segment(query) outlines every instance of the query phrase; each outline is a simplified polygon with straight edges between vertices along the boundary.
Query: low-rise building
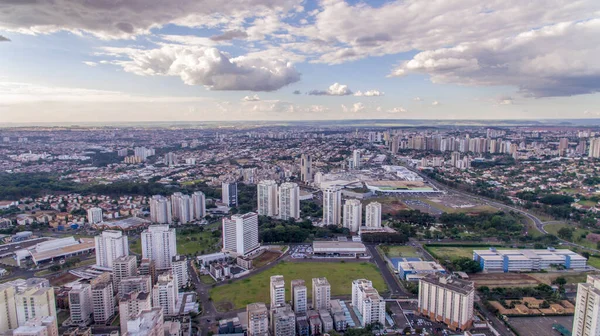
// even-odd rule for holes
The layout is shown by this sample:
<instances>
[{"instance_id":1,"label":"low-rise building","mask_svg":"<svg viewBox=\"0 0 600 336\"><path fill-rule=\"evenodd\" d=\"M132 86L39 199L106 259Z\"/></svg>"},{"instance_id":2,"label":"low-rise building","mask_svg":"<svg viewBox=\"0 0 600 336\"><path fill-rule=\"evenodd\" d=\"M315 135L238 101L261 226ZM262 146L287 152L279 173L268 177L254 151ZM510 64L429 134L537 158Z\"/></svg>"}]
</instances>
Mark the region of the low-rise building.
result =
<instances>
[{"instance_id":1,"label":"low-rise building","mask_svg":"<svg viewBox=\"0 0 600 336\"><path fill-rule=\"evenodd\" d=\"M427 274L445 274L446 272L442 266L436 262L428 261L408 261L404 262L398 262L398 270L400 278L409 281L418 281L422 277Z\"/></svg>"},{"instance_id":2,"label":"low-rise building","mask_svg":"<svg viewBox=\"0 0 600 336\"><path fill-rule=\"evenodd\" d=\"M491 248L487 250L473 250L473 260L479 262L483 271L494 272L519 272L545 270L554 267L563 267L566 269L585 269L587 264L586 258L568 249L556 249L552 248L544 249L501 249Z\"/></svg>"}]
</instances>

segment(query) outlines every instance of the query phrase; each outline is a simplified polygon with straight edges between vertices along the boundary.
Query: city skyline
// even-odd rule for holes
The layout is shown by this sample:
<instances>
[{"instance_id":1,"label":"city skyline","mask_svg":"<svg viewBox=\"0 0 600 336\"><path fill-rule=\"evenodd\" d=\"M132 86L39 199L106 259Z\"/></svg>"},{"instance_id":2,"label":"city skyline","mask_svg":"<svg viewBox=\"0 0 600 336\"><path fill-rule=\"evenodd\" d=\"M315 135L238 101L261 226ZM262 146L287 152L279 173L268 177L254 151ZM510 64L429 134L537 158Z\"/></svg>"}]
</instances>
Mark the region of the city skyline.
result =
<instances>
[{"instance_id":1,"label":"city skyline","mask_svg":"<svg viewBox=\"0 0 600 336\"><path fill-rule=\"evenodd\" d=\"M97 122L263 120L408 119L483 119L594 118L600 116L600 67L595 58L600 30L599 7L593 0L573 2L562 0L547 6L547 1L474 3L466 0L445 4L420 1L353 1L331 0L317 2L249 0L233 4L209 1L195 2L186 0L173 7L162 2L116 2L93 6L70 1L57 9L48 1L0 4L0 60L4 67L0 79L0 114L5 122Z\"/></svg>"}]
</instances>

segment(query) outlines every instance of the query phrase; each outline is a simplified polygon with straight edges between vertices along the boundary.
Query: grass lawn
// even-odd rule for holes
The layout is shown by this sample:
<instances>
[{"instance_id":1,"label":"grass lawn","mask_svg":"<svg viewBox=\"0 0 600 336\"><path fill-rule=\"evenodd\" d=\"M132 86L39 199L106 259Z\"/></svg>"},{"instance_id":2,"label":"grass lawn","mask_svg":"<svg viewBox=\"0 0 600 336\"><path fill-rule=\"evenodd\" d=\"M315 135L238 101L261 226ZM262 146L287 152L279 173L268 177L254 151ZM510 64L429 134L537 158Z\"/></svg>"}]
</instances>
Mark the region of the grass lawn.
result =
<instances>
[{"instance_id":1,"label":"grass lawn","mask_svg":"<svg viewBox=\"0 0 600 336\"><path fill-rule=\"evenodd\" d=\"M199 278L201 282L208 285L211 285L217 282L209 275L200 275Z\"/></svg>"},{"instance_id":2,"label":"grass lawn","mask_svg":"<svg viewBox=\"0 0 600 336\"><path fill-rule=\"evenodd\" d=\"M544 229L551 234L558 236L558 232L561 228L568 227L576 229L573 234L573 238L568 240L589 248L596 249L596 243L590 241L584 238L581 238L581 235L587 232L589 233L589 230L585 230L569 224L565 223L555 223L549 224L544 226Z\"/></svg>"},{"instance_id":3,"label":"grass lawn","mask_svg":"<svg viewBox=\"0 0 600 336\"><path fill-rule=\"evenodd\" d=\"M553 272L555 273L530 273L529 275L533 277L546 284L551 285L552 281L558 277L562 277L566 279L567 283L571 284L575 284L583 282L586 282L587 275L592 273L584 272L579 272L559 273Z\"/></svg>"},{"instance_id":4,"label":"grass lawn","mask_svg":"<svg viewBox=\"0 0 600 336\"><path fill-rule=\"evenodd\" d=\"M414 247L406 245L397 245L395 246L381 246L382 251L389 257L396 258L394 257L415 258L421 258L417 251ZM384 252L387 251L387 253Z\"/></svg>"},{"instance_id":5,"label":"grass lawn","mask_svg":"<svg viewBox=\"0 0 600 336\"><path fill-rule=\"evenodd\" d=\"M494 207L486 205L476 205L472 207L466 208L455 208L446 206L441 202L435 202L430 199L426 198L420 198L421 201L430 205L444 212L449 213L471 213L476 212L474 213L487 212L496 212L499 210Z\"/></svg>"},{"instance_id":6,"label":"grass lawn","mask_svg":"<svg viewBox=\"0 0 600 336\"><path fill-rule=\"evenodd\" d=\"M489 247L481 245L481 247L465 247L447 246L449 247L443 246L429 246L428 248L432 253L440 259L440 261L447 260L453 260L457 259L461 257L473 258L473 249L486 249Z\"/></svg>"},{"instance_id":7,"label":"grass lawn","mask_svg":"<svg viewBox=\"0 0 600 336\"><path fill-rule=\"evenodd\" d=\"M308 296L310 300L312 289L312 278L326 277L331 285L331 296L350 295L352 288L351 284L353 280L364 278L372 281L375 288L381 292L387 291L387 287L379 271L375 265L365 262L360 263L354 262L338 263L298 262L282 262L272 268L248 278L225 285L216 287L210 291L210 295L217 309L223 311L244 308L247 304L255 302L264 302L268 304L270 299L269 283L271 275L283 275L286 282L286 300L290 300L289 282L295 279L304 279L308 290Z\"/></svg>"},{"instance_id":8,"label":"grass lawn","mask_svg":"<svg viewBox=\"0 0 600 336\"><path fill-rule=\"evenodd\" d=\"M590 256L590 258L588 260L588 265L589 265L596 268L600 269L600 257L596 256Z\"/></svg>"},{"instance_id":9,"label":"grass lawn","mask_svg":"<svg viewBox=\"0 0 600 336\"><path fill-rule=\"evenodd\" d=\"M587 206L592 207L596 205L598 203L590 200L580 200L578 203L584 206Z\"/></svg>"},{"instance_id":10,"label":"grass lawn","mask_svg":"<svg viewBox=\"0 0 600 336\"><path fill-rule=\"evenodd\" d=\"M177 253L181 255L193 254L197 253L202 254L214 253L220 250L220 246L217 246L219 239L212 236L212 231L204 231L196 233L184 235L177 234ZM141 238L129 243L131 251L137 254L141 254Z\"/></svg>"}]
</instances>

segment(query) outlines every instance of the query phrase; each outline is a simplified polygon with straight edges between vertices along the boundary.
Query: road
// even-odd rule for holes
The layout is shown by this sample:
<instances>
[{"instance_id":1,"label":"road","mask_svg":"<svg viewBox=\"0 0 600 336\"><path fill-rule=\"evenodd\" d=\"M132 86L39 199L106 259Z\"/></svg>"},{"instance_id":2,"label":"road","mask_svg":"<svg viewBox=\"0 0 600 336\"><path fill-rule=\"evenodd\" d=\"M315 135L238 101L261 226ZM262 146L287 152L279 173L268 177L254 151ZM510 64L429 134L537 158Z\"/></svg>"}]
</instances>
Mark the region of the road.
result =
<instances>
[{"instance_id":1,"label":"road","mask_svg":"<svg viewBox=\"0 0 600 336\"><path fill-rule=\"evenodd\" d=\"M410 296L401 288L396 279L397 278L389 269L387 265L385 260L381 257L376 249L377 244L370 244L366 245L369 251L372 256L372 261L376 264L380 271L390 291L390 294L396 296Z\"/></svg>"}]
</instances>

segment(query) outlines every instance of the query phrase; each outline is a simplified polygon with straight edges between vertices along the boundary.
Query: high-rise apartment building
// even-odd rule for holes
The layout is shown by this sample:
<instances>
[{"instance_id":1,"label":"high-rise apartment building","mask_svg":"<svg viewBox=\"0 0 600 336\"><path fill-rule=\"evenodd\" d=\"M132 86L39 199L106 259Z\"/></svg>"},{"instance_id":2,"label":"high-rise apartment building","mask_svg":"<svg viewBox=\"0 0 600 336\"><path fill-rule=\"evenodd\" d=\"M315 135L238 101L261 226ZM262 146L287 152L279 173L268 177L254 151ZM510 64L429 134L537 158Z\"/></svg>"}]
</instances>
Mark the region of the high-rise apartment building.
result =
<instances>
[{"instance_id":1,"label":"high-rise apartment building","mask_svg":"<svg viewBox=\"0 0 600 336\"><path fill-rule=\"evenodd\" d=\"M103 267L112 268L114 260L120 257L129 255L128 239L126 235L123 235L122 231L116 230L105 230L100 235L95 237L96 259L96 265Z\"/></svg>"},{"instance_id":2,"label":"high-rise apartment building","mask_svg":"<svg viewBox=\"0 0 600 336\"><path fill-rule=\"evenodd\" d=\"M21 326L26 326L28 322L41 318L45 320L51 318L56 329L56 306L53 289L49 284L48 280L39 278L31 278L26 280L22 279L18 279L0 284L0 333L4 334L10 330L14 330Z\"/></svg>"},{"instance_id":3,"label":"high-rise apartment building","mask_svg":"<svg viewBox=\"0 0 600 336\"><path fill-rule=\"evenodd\" d=\"M355 199L346 200L346 201L343 207L344 212L343 217L343 227L347 228L354 233L358 232L362 223L362 205L360 201Z\"/></svg>"},{"instance_id":4,"label":"high-rise apartment building","mask_svg":"<svg viewBox=\"0 0 600 336\"><path fill-rule=\"evenodd\" d=\"M173 257L172 262L172 273L175 280L175 284L177 285L177 288L181 288L187 286L189 279L188 266L188 262L186 257L182 255L178 255Z\"/></svg>"},{"instance_id":5,"label":"high-rise apartment building","mask_svg":"<svg viewBox=\"0 0 600 336\"><path fill-rule=\"evenodd\" d=\"M596 275L588 275L586 283L582 283L578 284L576 303L573 327L572 336L596 336L600 335L600 276Z\"/></svg>"},{"instance_id":6,"label":"high-rise apartment building","mask_svg":"<svg viewBox=\"0 0 600 336\"><path fill-rule=\"evenodd\" d=\"M307 288L304 280L301 279L291 280L291 300L294 312L299 313L304 313L308 310L307 301Z\"/></svg>"},{"instance_id":7,"label":"high-rise apartment building","mask_svg":"<svg viewBox=\"0 0 600 336\"><path fill-rule=\"evenodd\" d=\"M100 324L109 322L115 313L115 306L113 284L110 280L110 275L103 280L93 283L91 290L93 314L94 322Z\"/></svg>"},{"instance_id":8,"label":"high-rise apartment building","mask_svg":"<svg viewBox=\"0 0 600 336\"><path fill-rule=\"evenodd\" d=\"M562 138L559 140L558 151L559 156L565 156L567 152L569 144L569 139L567 138Z\"/></svg>"},{"instance_id":9,"label":"high-rise apartment building","mask_svg":"<svg viewBox=\"0 0 600 336\"><path fill-rule=\"evenodd\" d=\"M73 324L88 325L92 320L93 313L92 292L91 284L84 284L80 283L75 285L74 285L68 294L69 300L69 306L71 319Z\"/></svg>"},{"instance_id":10,"label":"high-rise apartment building","mask_svg":"<svg viewBox=\"0 0 600 336\"><path fill-rule=\"evenodd\" d=\"M136 291L142 292L151 293L152 289L152 278L148 275L139 275L137 276L133 276L124 278L120 281L118 289L119 295L121 298L129 293Z\"/></svg>"},{"instance_id":11,"label":"high-rise apartment building","mask_svg":"<svg viewBox=\"0 0 600 336\"><path fill-rule=\"evenodd\" d=\"M600 138L590 138L589 141L590 142L588 150L588 157L593 158L600 158Z\"/></svg>"},{"instance_id":12,"label":"high-rise apartment building","mask_svg":"<svg viewBox=\"0 0 600 336\"><path fill-rule=\"evenodd\" d=\"M258 207L257 211L258 215L264 216L275 217L278 213L278 204L277 200L278 194L278 190L277 183L273 180L263 180L258 183L257 188L257 195Z\"/></svg>"},{"instance_id":13,"label":"high-rise apartment building","mask_svg":"<svg viewBox=\"0 0 600 336\"><path fill-rule=\"evenodd\" d=\"M146 275L150 277L151 278L151 282L152 284L156 282L157 275L156 270L155 262L154 261L147 258L142 258L139 265L138 271L139 275Z\"/></svg>"},{"instance_id":14,"label":"high-rise apartment building","mask_svg":"<svg viewBox=\"0 0 600 336\"><path fill-rule=\"evenodd\" d=\"M291 182L287 182L281 184L279 188L279 205L278 210L279 214L279 218L283 220L287 220L291 218L298 219L300 218L300 192L298 184Z\"/></svg>"},{"instance_id":15,"label":"high-rise apartment building","mask_svg":"<svg viewBox=\"0 0 600 336\"><path fill-rule=\"evenodd\" d=\"M87 219L88 223L92 224L96 224L102 222L103 220L103 214L102 209L97 207L94 207L87 210Z\"/></svg>"},{"instance_id":16,"label":"high-rise apartment building","mask_svg":"<svg viewBox=\"0 0 600 336\"><path fill-rule=\"evenodd\" d=\"M229 207L236 207L238 204L238 200L237 183L235 182L223 182L222 185L222 203Z\"/></svg>"},{"instance_id":17,"label":"high-rise apartment building","mask_svg":"<svg viewBox=\"0 0 600 336\"><path fill-rule=\"evenodd\" d=\"M306 154L302 154L301 156L300 169L300 180L306 183L311 182L312 182L313 177L312 166L312 160L310 155Z\"/></svg>"},{"instance_id":18,"label":"high-rise apartment building","mask_svg":"<svg viewBox=\"0 0 600 336\"><path fill-rule=\"evenodd\" d=\"M352 303L354 307L356 307L361 314L362 320L361 322L363 326L378 322L385 325L385 300L381 297L376 289L372 285L371 281L364 279L359 279L352 282Z\"/></svg>"},{"instance_id":19,"label":"high-rise apartment building","mask_svg":"<svg viewBox=\"0 0 600 336\"><path fill-rule=\"evenodd\" d=\"M272 308L276 306L285 304L285 283L283 275L274 275L270 277L270 299L271 299L270 303Z\"/></svg>"},{"instance_id":20,"label":"high-rise apartment building","mask_svg":"<svg viewBox=\"0 0 600 336\"><path fill-rule=\"evenodd\" d=\"M246 310L247 314L248 326L247 332L248 336L269 336L269 315L267 307L264 303L260 303L256 303L248 304Z\"/></svg>"},{"instance_id":21,"label":"high-rise apartment building","mask_svg":"<svg viewBox=\"0 0 600 336\"><path fill-rule=\"evenodd\" d=\"M186 224L193 220L194 216L193 209L194 211L192 199L189 195L185 195L180 192L175 192L171 197L172 214L173 218L177 219L181 224Z\"/></svg>"},{"instance_id":22,"label":"high-rise apartment building","mask_svg":"<svg viewBox=\"0 0 600 336\"><path fill-rule=\"evenodd\" d=\"M160 308L153 308L149 310L143 310L136 316L127 321L127 336L165 336L164 327L164 311Z\"/></svg>"},{"instance_id":23,"label":"high-rise apartment building","mask_svg":"<svg viewBox=\"0 0 600 336\"><path fill-rule=\"evenodd\" d=\"M127 277L131 277L137 275L137 259L135 255L129 255L127 256L122 256L118 258L113 261L113 286L115 290L118 290L121 280Z\"/></svg>"},{"instance_id":24,"label":"high-rise apartment building","mask_svg":"<svg viewBox=\"0 0 600 336\"><path fill-rule=\"evenodd\" d=\"M6 331L14 329L18 327L18 323L17 318L15 297L16 293L16 287L13 281L9 282L0 284L0 333L5 333Z\"/></svg>"},{"instance_id":25,"label":"high-rise apartment building","mask_svg":"<svg viewBox=\"0 0 600 336\"><path fill-rule=\"evenodd\" d=\"M46 316L42 317L38 317L31 319L11 332L13 336L58 336L58 329L56 319L55 317Z\"/></svg>"},{"instance_id":26,"label":"high-rise apartment building","mask_svg":"<svg viewBox=\"0 0 600 336\"><path fill-rule=\"evenodd\" d=\"M150 201L150 208L151 220L153 223L164 224L170 224L172 221L172 208L171 203L169 199L161 195L153 195Z\"/></svg>"},{"instance_id":27,"label":"high-rise apartment building","mask_svg":"<svg viewBox=\"0 0 600 336\"><path fill-rule=\"evenodd\" d=\"M177 286L174 279L172 274L169 271L158 276L157 283L154 285L152 293L152 301L153 307L162 307L164 315L177 315L176 307L176 303L178 292Z\"/></svg>"},{"instance_id":28,"label":"high-rise apartment building","mask_svg":"<svg viewBox=\"0 0 600 336\"><path fill-rule=\"evenodd\" d=\"M203 219L206 215L206 200L205 195L202 191L197 191L192 194L193 217L195 220L199 220Z\"/></svg>"},{"instance_id":29,"label":"high-rise apartment building","mask_svg":"<svg viewBox=\"0 0 600 336\"><path fill-rule=\"evenodd\" d=\"M445 275L428 274L419 280L418 308L418 312L434 320L444 323L450 328L456 330L465 330L471 326L473 321L474 293L474 286L473 282L462 280L451 276Z\"/></svg>"},{"instance_id":30,"label":"high-rise apartment building","mask_svg":"<svg viewBox=\"0 0 600 336\"><path fill-rule=\"evenodd\" d=\"M288 303L279 304L271 308L271 327L273 336L296 336L296 320L294 312Z\"/></svg>"},{"instance_id":31,"label":"high-rise apartment building","mask_svg":"<svg viewBox=\"0 0 600 336\"><path fill-rule=\"evenodd\" d=\"M165 164L166 165L170 167L171 167L177 164L177 157L175 153L171 152L167 153L166 153L163 160Z\"/></svg>"},{"instance_id":32,"label":"high-rise apartment building","mask_svg":"<svg viewBox=\"0 0 600 336\"><path fill-rule=\"evenodd\" d=\"M323 190L323 225L341 225L341 188L337 186L332 186Z\"/></svg>"},{"instance_id":33,"label":"high-rise apartment building","mask_svg":"<svg viewBox=\"0 0 600 336\"><path fill-rule=\"evenodd\" d=\"M356 148L353 152L353 156L352 161L354 170L355 169L359 169L361 166L361 151L357 149Z\"/></svg>"},{"instance_id":34,"label":"high-rise apartment building","mask_svg":"<svg viewBox=\"0 0 600 336\"><path fill-rule=\"evenodd\" d=\"M127 321L134 318L139 315L139 313L143 311L152 309L151 296L149 292L133 291L121 297L119 301L119 313L120 321L121 335L127 335Z\"/></svg>"},{"instance_id":35,"label":"high-rise apartment building","mask_svg":"<svg viewBox=\"0 0 600 336\"><path fill-rule=\"evenodd\" d=\"M177 255L176 244L176 232L174 228L171 228L167 225L151 225L141 233L142 257L154 261L157 270L170 270L172 258Z\"/></svg>"},{"instance_id":36,"label":"high-rise apartment building","mask_svg":"<svg viewBox=\"0 0 600 336\"><path fill-rule=\"evenodd\" d=\"M318 311L324 309L328 311L330 307L331 291L331 286L326 278L322 277L323 278L312 278L312 309Z\"/></svg>"},{"instance_id":37,"label":"high-rise apartment building","mask_svg":"<svg viewBox=\"0 0 600 336\"><path fill-rule=\"evenodd\" d=\"M246 255L258 248L260 245L258 239L258 214L251 212L243 215L234 215L229 218L223 218L222 224L223 244L223 251L228 251L240 255Z\"/></svg>"},{"instance_id":38,"label":"high-rise apartment building","mask_svg":"<svg viewBox=\"0 0 600 336\"><path fill-rule=\"evenodd\" d=\"M381 203L377 202L371 202L366 206L365 223L366 227L375 228L381 228L381 222L382 208Z\"/></svg>"}]
</instances>

